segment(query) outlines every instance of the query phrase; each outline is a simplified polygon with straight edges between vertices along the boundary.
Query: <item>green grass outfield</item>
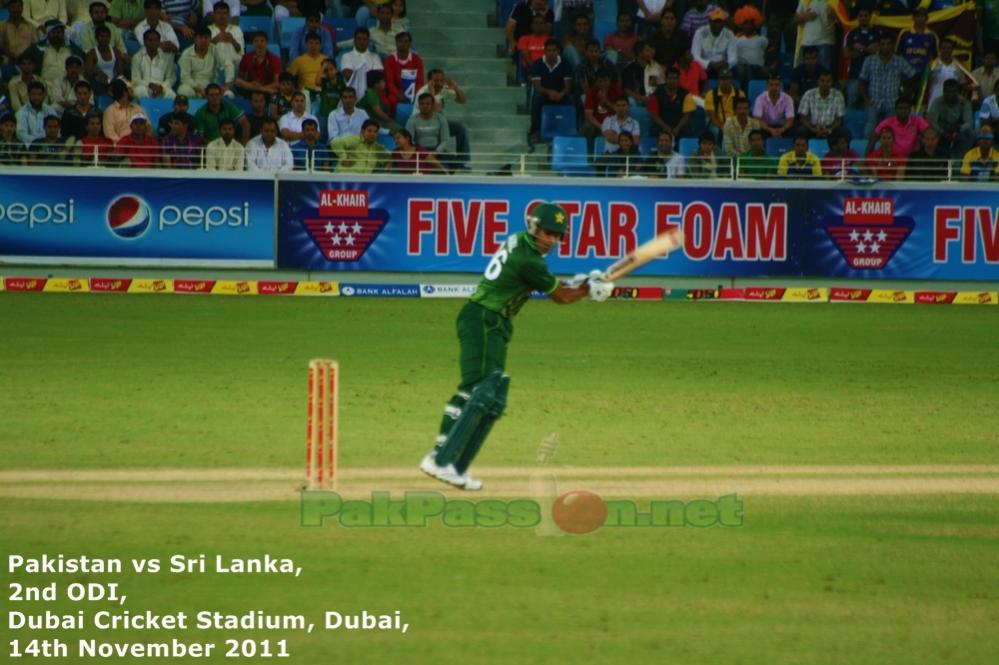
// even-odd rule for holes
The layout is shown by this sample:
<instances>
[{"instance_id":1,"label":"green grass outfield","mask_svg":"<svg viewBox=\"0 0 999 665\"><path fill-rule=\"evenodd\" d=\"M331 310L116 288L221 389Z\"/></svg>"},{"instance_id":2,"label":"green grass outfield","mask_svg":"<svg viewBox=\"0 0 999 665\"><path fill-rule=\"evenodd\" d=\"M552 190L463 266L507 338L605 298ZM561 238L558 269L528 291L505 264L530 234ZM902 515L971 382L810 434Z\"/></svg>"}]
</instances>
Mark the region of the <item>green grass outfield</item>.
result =
<instances>
[{"instance_id":1,"label":"green grass outfield","mask_svg":"<svg viewBox=\"0 0 999 665\"><path fill-rule=\"evenodd\" d=\"M240 298L0 293L0 395L0 496L4 497L0 554L130 557L208 554L293 557L303 576L117 575L132 610L300 613L319 623L324 610L402 612L410 632L223 633L11 631L4 626L0 647L35 636L116 641L287 639L291 658L242 662L457 663L987 663L999 650L999 313L996 308L611 302L563 307L531 302L518 319L510 354L511 404L480 457L485 482L513 488L513 476L530 469L542 438L559 434L558 464L577 468L573 486L648 500L745 494L741 528L605 528L584 536L542 536L526 528L304 528L292 489L304 460L306 365L310 357L333 356L341 362L341 461L347 473L368 473L388 491L401 488L392 473L412 473L417 487L435 488L415 472L456 380L453 322L460 301ZM110 581L100 577L7 575L3 582ZM69 612L80 608L63 601L20 604L19 610ZM277 501L252 498L268 481L284 493ZM681 481L709 482L711 494L689 492ZM234 476L215 483L209 474L224 470ZM180 468L173 481L155 474Z\"/></svg>"}]
</instances>

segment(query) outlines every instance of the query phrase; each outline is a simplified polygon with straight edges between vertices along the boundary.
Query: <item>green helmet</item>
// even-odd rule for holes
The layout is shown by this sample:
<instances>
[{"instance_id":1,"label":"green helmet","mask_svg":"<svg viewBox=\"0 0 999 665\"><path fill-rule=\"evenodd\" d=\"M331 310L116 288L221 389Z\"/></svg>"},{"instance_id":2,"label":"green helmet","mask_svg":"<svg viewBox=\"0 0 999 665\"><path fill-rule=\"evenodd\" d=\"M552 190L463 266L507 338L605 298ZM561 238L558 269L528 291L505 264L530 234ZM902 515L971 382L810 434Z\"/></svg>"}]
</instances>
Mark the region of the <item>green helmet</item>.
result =
<instances>
[{"instance_id":1,"label":"green helmet","mask_svg":"<svg viewBox=\"0 0 999 665\"><path fill-rule=\"evenodd\" d=\"M553 203L543 203L538 205L528 214L527 221L527 226L528 230L532 235L536 233L538 228L564 235L567 231L568 215L563 207Z\"/></svg>"}]
</instances>

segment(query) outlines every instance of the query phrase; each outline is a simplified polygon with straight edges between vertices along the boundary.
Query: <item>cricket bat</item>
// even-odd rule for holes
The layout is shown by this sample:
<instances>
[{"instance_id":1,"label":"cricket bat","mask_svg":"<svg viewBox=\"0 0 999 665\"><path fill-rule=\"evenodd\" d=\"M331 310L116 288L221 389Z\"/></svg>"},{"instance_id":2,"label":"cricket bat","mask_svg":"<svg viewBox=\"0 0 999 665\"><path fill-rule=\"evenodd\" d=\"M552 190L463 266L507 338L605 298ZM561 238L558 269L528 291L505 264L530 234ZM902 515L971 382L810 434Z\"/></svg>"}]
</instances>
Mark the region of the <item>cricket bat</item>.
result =
<instances>
[{"instance_id":1,"label":"cricket bat","mask_svg":"<svg viewBox=\"0 0 999 665\"><path fill-rule=\"evenodd\" d=\"M661 234L655 238L641 245L629 254L614 262L605 272L605 281L616 282L652 260L680 247L683 241L683 232L678 228Z\"/></svg>"}]
</instances>

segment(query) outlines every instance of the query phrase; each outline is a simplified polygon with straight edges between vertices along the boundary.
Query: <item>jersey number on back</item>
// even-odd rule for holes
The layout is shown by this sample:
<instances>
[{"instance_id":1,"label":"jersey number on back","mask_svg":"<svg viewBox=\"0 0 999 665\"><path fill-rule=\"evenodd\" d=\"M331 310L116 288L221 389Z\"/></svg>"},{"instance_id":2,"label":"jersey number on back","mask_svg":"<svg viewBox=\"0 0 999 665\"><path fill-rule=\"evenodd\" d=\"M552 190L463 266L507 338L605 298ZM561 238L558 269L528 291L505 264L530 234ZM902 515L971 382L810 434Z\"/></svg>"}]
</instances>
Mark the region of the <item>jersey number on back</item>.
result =
<instances>
[{"instance_id":1,"label":"jersey number on back","mask_svg":"<svg viewBox=\"0 0 999 665\"><path fill-rule=\"evenodd\" d=\"M484 273L485 280L493 280L497 278L501 272L504 265L508 259L510 253L516 248L518 241L518 237L512 234L508 239L492 258Z\"/></svg>"}]
</instances>

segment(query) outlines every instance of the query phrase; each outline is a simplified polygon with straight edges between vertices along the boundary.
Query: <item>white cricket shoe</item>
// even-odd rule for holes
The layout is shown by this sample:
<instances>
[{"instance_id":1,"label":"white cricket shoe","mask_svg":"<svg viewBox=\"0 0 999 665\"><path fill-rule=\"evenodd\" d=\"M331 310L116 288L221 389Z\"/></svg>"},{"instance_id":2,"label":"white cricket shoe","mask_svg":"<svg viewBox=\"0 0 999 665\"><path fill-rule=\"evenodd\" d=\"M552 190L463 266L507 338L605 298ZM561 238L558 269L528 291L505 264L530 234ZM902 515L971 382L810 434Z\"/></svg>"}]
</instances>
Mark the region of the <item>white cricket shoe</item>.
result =
<instances>
[{"instance_id":1,"label":"white cricket shoe","mask_svg":"<svg viewBox=\"0 0 999 665\"><path fill-rule=\"evenodd\" d=\"M438 480L459 488L465 488L466 478L458 473L453 464L445 466L440 466L436 461L436 452L431 452L424 457L420 464L420 470L426 474Z\"/></svg>"},{"instance_id":2,"label":"white cricket shoe","mask_svg":"<svg viewBox=\"0 0 999 665\"><path fill-rule=\"evenodd\" d=\"M421 461L419 467L422 472L432 477L437 478L444 468L439 466L436 461L436 451L430 451Z\"/></svg>"},{"instance_id":3,"label":"white cricket shoe","mask_svg":"<svg viewBox=\"0 0 999 665\"><path fill-rule=\"evenodd\" d=\"M467 471L460 477L463 481L462 489L469 491L477 491L481 490L483 486L483 482L479 479L470 475Z\"/></svg>"}]
</instances>

